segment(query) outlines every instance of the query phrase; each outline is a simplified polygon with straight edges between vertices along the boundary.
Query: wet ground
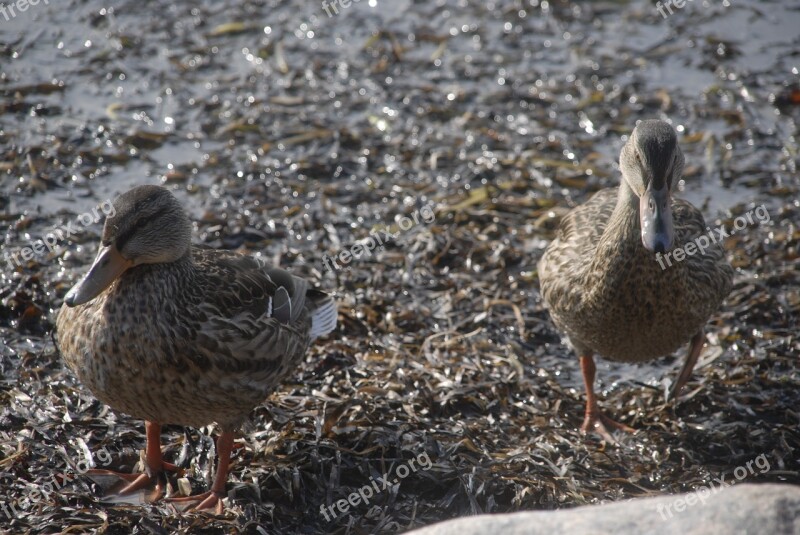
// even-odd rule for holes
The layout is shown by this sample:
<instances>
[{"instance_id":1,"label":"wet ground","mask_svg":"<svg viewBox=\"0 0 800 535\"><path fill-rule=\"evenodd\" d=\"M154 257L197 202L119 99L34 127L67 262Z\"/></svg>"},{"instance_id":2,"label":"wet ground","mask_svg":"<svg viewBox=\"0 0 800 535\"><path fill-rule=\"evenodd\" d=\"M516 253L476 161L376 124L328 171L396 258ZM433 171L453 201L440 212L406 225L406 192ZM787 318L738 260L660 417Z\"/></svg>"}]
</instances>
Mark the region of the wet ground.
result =
<instances>
[{"instance_id":1,"label":"wet ground","mask_svg":"<svg viewBox=\"0 0 800 535\"><path fill-rule=\"evenodd\" d=\"M686 491L710 484L752 461L746 480L800 483L800 387L798 326L800 315L800 185L797 123L800 118L800 11L795 2L693 1L664 18L650 2L446 1L364 0L337 11L314 2L102 2L90 0L41 3L0 21L0 206L3 269L0 284L0 531L11 533L81 531L116 533L392 533L468 514L556 508ZM178 514L168 504L104 505L79 461L131 471L144 444L143 422L113 412L92 397L65 368L50 337L65 292L86 269L96 250L105 202L136 184L168 184L191 213L196 242L261 256L313 278L340 301L340 328L312 348L303 367L256 412L236 443L226 515ZM539 295L536 265L562 214L601 188L618 184L617 154L637 119L666 118L677 127L687 162L681 195L702 208L710 225L734 227L739 216L762 213L724 243L736 273L734 291L708 327L710 342L680 403L665 402L664 392L676 375L682 354L638 367L598 362L599 391L609 414L640 430L616 446L579 434L584 397L577 360L550 321ZM188 469L194 492L208 488L213 466L213 429L165 428L165 455ZM332 272L322 262L387 225L398 236L383 249ZM386 476L399 481L342 514L321 511Z\"/></svg>"}]
</instances>

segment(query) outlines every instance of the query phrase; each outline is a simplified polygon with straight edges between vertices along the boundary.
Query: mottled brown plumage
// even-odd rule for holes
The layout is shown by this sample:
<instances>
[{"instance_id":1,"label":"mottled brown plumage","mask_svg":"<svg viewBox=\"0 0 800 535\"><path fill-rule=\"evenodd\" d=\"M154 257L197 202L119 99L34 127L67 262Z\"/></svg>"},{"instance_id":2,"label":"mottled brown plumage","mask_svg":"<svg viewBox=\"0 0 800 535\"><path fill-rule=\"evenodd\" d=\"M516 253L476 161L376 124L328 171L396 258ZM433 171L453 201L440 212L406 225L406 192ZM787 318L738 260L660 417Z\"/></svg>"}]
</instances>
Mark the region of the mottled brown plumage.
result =
<instances>
[{"instance_id":1,"label":"mottled brown plumage","mask_svg":"<svg viewBox=\"0 0 800 535\"><path fill-rule=\"evenodd\" d=\"M601 190L588 201L567 214L562 221L556 237L546 250L538 267L542 295L557 326L564 331L581 359L587 386L587 414L583 430L594 428L607 435L603 423L625 429L598 412L591 387L594 373L593 352L613 361L641 362L670 354L692 339L690 355L673 392L677 392L688 377L703 343L702 328L730 291L733 271L725 258L721 244L714 243L702 254L697 253L680 262L664 258L667 252L686 245L708 231L701 213L688 202L668 197L671 188L680 178L684 159L675 141L673 128L660 121L646 121L639 125L622 151L620 161L623 179L619 188ZM662 209L641 200L652 201L648 193L659 188L661 183ZM647 248L646 243L659 250L660 256Z\"/></svg>"},{"instance_id":2,"label":"mottled brown plumage","mask_svg":"<svg viewBox=\"0 0 800 535\"><path fill-rule=\"evenodd\" d=\"M151 471L158 472L163 468L159 452L150 440L164 422L197 427L217 422L227 442L219 449L221 473L224 451L235 430L282 379L299 365L311 340L334 329L337 311L330 296L309 288L306 280L239 254L190 246L190 222L175 198L164 187L140 186L122 195L114 202L116 213L105 222L102 250L87 276L68 294L57 318L58 342L66 364L95 396L115 409L148 422L148 457ZM218 505L218 495L224 487L224 478L207 501L200 500L202 508ZM149 481L137 477L123 492L131 492Z\"/></svg>"}]
</instances>

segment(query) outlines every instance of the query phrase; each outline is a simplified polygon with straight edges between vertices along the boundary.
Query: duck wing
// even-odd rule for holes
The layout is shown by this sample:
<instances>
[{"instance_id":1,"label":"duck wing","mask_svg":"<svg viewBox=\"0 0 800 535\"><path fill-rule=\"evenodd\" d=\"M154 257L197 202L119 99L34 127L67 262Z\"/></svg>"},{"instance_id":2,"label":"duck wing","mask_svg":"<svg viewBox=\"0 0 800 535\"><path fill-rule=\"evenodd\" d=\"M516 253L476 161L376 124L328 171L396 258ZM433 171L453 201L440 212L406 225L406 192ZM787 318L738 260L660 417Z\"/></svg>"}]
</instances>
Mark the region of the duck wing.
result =
<instances>
[{"instance_id":1,"label":"duck wing","mask_svg":"<svg viewBox=\"0 0 800 535\"><path fill-rule=\"evenodd\" d=\"M192 252L199 272L185 312L187 323L191 324L195 342L194 352L200 363L228 370L253 371L284 368L287 362L298 362L312 339L330 332L336 326L336 307L332 298L321 291L310 289L307 281L282 269L271 267L254 258L226 251L197 248Z\"/></svg>"},{"instance_id":2,"label":"duck wing","mask_svg":"<svg viewBox=\"0 0 800 535\"><path fill-rule=\"evenodd\" d=\"M699 247L696 254L686 256L685 261L687 265L686 275L691 278L692 291L697 294L699 303L707 303L709 315L713 313L731 290L734 271L725 256L725 250L716 231L708 227L701 212L689 202L682 199L674 199L672 205L675 237L674 246L686 249L687 244L693 243ZM702 244L702 252L698 251Z\"/></svg>"},{"instance_id":3,"label":"duck wing","mask_svg":"<svg viewBox=\"0 0 800 535\"><path fill-rule=\"evenodd\" d=\"M607 188L597 192L585 203L573 209L562 218L554 240L549 244L538 265L538 273L543 296L548 303L554 303L562 296L573 290L580 288L575 283L589 267L598 244L606 228L607 223L613 212L617 202L618 188Z\"/></svg>"}]
</instances>

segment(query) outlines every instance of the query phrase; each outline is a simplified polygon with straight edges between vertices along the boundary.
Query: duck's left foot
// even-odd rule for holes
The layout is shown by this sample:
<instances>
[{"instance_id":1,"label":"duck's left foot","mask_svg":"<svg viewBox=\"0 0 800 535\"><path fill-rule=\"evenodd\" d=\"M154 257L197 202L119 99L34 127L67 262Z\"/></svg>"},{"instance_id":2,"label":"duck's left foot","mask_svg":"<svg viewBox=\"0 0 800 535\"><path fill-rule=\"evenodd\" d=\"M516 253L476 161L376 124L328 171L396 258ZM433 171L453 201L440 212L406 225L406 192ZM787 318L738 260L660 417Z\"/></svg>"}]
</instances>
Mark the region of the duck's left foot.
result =
<instances>
[{"instance_id":1,"label":"duck's left foot","mask_svg":"<svg viewBox=\"0 0 800 535\"><path fill-rule=\"evenodd\" d=\"M585 416L584 421L581 427L581 431L586 434L592 432L596 432L608 442L616 444L618 442L609 431L609 427L613 429L620 430L630 433L635 433L636 429L616 421L607 416L598 410L594 412L587 412Z\"/></svg>"},{"instance_id":2,"label":"duck's left foot","mask_svg":"<svg viewBox=\"0 0 800 535\"><path fill-rule=\"evenodd\" d=\"M222 500L225 496L225 489L229 467L230 457L233 445L233 433L229 431L223 431L220 435L217 441L217 451L219 462L213 486L210 491L197 495L184 497L168 498L167 501L174 504L184 504L184 506L176 506L183 511L196 510L196 511L209 510L213 510L217 514L222 514L223 510L223 505Z\"/></svg>"},{"instance_id":3,"label":"duck's left foot","mask_svg":"<svg viewBox=\"0 0 800 535\"><path fill-rule=\"evenodd\" d=\"M682 389L690 378L696 363L701 353L706 341L706 337L703 330L701 330L691 338L690 347L685 362L669 394L669 399L677 399Z\"/></svg>"},{"instance_id":4,"label":"duck's left foot","mask_svg":"<svg viewBox=\"0 0 800 535\"><path fill-rule=\"evenodd\" d=\"M209 511L219 515L223 513L223 495L214 491L208 491L200 494L184 497L167 498L166 501L175 505L180 511Z\"/></svg>"}]
</instances>

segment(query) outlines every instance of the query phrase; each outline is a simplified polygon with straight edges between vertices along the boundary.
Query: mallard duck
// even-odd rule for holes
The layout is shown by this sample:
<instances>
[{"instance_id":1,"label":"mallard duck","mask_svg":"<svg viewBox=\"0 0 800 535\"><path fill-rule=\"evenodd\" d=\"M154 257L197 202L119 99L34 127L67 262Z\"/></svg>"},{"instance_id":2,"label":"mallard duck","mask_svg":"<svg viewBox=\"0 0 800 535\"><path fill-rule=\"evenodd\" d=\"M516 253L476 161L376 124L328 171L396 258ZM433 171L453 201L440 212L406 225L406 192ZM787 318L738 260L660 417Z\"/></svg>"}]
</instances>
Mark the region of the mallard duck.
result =
<instances>
[{"instance_id":1,"label":"mallard duck","mask_svg":"<svg viewBox=\"0 0 800 535\"><path fill-rule=\"evenodd\" d=\"M704 326L731 289L733 271L719 242L707 237L702 242L711 242L702 254L695 247L686 247L708 232L702 213L688 202L672 198L672 192L682 175L684 160L674 129L662 120L648 120L638 124L621 150L620 163L622 178L620 187L601 190L585 203L569 212L562 220L555 239L550 243L538 265L541 293L556 326L566 333L580 360L587 396L582 432L596 431L606 438L613 440L606 426L630 432L635 430L600 413L593 388L595 370L594 353L614 361L642 362L671 354L686 342L690 342L687 359L671 391L671 396L676 397L689 378L705 342ZM678 261L673 252L685 246L685 260Z\"/></svg>"},{"instance_id":2,"label":"mallard duck","mask_svg":"<svg viewBox=\"0 0 800 535\"><path fill-rule=\"evenodd\" d=\"M201 509L214 509L221 512L235 430L280 381L298 366L311 341L334 330L338 313L332 297L310 287L306 280L242 254L198 247L191 244L192 224L176 198L162 186L138 186L115 199L113 215L105 221L100 249L87 274L67 293L57 319L58 344L66 364L97 398L116 410L146 421L146 474L117 474L125 483L119 494L124 495L155 486L152 500L162 496L160 477L164 470L178 470L174 465L164 462L160 447L161 424L171 424L198 427L217 422L221 431L217 441L218 467L211 491L195 496L173 499Z\"/></svg>"}]
</instances>

